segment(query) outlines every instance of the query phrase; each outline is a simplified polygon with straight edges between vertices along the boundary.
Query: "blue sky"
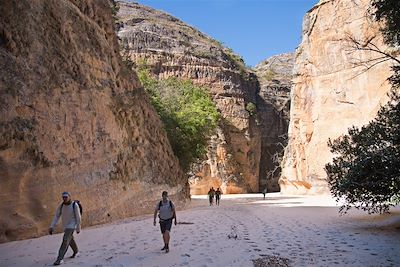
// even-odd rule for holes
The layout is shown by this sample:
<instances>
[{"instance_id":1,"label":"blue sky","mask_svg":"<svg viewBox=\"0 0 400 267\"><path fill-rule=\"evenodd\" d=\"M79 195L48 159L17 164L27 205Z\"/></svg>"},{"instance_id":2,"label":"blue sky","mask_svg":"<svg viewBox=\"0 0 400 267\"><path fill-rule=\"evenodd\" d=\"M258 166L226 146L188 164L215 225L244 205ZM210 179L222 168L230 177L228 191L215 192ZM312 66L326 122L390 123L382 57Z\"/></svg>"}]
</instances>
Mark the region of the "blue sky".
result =
<instances>
[{"instance_id":1,"label":"blue sky","mask_svg":"<svg viewBox=\"0 0 400 267\"><path fill-rule=\"evenodd\" d=\"M319 0L136 0L135 2L157 9L162 10L180 19L186 23L197 28L202 32L219 41L231 48L238 54L242 56L247 65L252 66L273 55L294 51L301 41L301 28L303 16Z\"/></svg>"}]
</instances>

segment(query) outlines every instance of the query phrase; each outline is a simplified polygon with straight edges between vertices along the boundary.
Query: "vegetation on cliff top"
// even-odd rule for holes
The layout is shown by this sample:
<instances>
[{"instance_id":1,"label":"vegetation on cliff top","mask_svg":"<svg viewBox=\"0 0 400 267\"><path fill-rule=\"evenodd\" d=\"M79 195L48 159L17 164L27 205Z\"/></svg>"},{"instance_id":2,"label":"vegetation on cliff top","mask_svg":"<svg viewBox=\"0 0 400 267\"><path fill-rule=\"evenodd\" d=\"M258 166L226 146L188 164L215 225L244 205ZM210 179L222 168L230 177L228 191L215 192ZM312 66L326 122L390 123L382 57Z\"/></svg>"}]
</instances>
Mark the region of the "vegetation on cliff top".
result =
<instances>
[{"instance_id":1,"label":"vegetation on cliff top","mask_svg":"<svg viewBox=\"0 0 400 267\"><path fill-rule=\"evenodd\" d=\"M389 102L380 109L375 119L360 129L356 127L349 128L348 135L344 135L333 141L329 140L328 144L332 153L339 154L333 161L325 166L327 173L331 192L336 198L346 201L340 210L343 214L352 207L372 213L378 213L387 212L390 207L400 202L400 61L392 56L376 50L376 45L371 51L379 52L388 60L392 60L395 64L392 68L393 74L389 79L392 86ZM376 19L385 21L385 26L382 31L388 44L399 45L400 41L400 3L396 0L375 0L372 5Z\"/></svg>"}]
</instances>

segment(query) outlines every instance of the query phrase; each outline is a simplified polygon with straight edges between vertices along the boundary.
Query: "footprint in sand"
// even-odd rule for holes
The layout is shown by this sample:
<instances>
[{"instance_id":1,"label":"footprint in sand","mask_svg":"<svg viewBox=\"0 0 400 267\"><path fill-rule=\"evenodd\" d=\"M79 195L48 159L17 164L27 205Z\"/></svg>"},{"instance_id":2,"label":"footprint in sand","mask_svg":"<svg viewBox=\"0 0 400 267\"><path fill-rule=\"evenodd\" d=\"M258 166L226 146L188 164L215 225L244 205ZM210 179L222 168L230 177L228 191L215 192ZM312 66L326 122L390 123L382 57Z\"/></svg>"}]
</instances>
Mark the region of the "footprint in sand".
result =
<instances>
[{"instance_id":1,"label":"footprint in sand","mask_svg":"<svg viewBox=\"0 0 400 267\"><path fill-rule=\"evenodd\" d=\"M205 261L208 263L212 264L213 262L214 261L210 258L206 258Z\"/></svg>"}]
</instances>

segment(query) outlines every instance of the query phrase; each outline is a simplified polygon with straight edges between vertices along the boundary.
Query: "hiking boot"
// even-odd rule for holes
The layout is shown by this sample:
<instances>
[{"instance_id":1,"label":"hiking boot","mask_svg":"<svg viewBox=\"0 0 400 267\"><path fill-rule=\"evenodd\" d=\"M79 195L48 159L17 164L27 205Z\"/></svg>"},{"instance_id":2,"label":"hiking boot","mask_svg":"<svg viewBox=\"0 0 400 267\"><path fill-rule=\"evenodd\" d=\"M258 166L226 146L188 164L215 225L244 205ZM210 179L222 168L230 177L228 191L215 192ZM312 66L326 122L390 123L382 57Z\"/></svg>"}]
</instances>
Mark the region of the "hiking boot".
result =
<instances>
[{"instance_id":1,"label":"hiking boot","mask_svg":"<svg viewBox=\"0 0 400 267\"><path fill-rule=\"evenodd\" d=\"M166 253L170 252L169 251L169 245L166 245L165 250Z\"/></svg>"},{"instance_id":2,"label":"hiking boot","mask_svg":"<svg viewBox=\"0 0 400 267\"><path fill-rule=\"evenodd\" d=\"M52 264L56 266L58 265L61 265L63 262L63 260L57 260Z\"/></svg>"},{"instance_id":3,"label":"hiking boot","mask_svg":"<svg viewBox=\"0 0 400 267\"><path fill-rule=\"evenodd\" d=\"M69 258L74 258L79 256L79 252L74 252L72 256Z\"/></svg>"},{"instance_id":4,"label":"hiking boot","mask_svg":"<svg viewBox=\"0 0 400 267\"><path fill-rule=\"evenodd\" d=\"M161 250L161 251L166 250L166 245L164 245L164 246Z\"/></svg>"}]
</instances>

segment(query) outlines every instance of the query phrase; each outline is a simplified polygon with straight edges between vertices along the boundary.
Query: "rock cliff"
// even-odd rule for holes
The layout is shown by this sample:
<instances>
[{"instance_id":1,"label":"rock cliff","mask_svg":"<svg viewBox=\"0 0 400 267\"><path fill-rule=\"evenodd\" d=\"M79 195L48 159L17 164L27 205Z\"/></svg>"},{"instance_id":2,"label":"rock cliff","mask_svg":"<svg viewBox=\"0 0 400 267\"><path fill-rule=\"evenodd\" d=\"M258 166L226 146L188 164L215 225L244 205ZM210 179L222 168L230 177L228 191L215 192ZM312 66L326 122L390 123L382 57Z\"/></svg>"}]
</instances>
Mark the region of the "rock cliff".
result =
<instances>
[{"instance_id":1,"label":"rock cliff","mask_svg":"<svg viewBox=\"0 0 400 267\"><path fill-rule=\"evenodd\" d=\"M250 112L249 107L256 104L259 87L256 76L247 69L239 57L216 41L206 36L194 28L167 14L138 4L120 2L119 16L119 36L123 54L136 63L145 60L151 68L151 72L161 79L173 76L191 80L196 84L208 87L213 100L221 114L222 118L216 133L211 139L206 159L192 168L190 181L192 194L206 193L211 186L220 187L224 193L257 192L259 188L260 131L256 121L256 112Z\"/></svg>"},{"instance_id":2,"label":"rock cliff","mask_svg":"<svg viewBox=\"0 0 400 267\"><path fill-rule=\"evenodd\" d=\"M284 157L282 175L280 181L281 191L285 193L327 193L328 189L324 167L333 157L327 145L328 138L334 139L345 133L351 125L361 126L376 116L377 111L387 100L387 93L390 87L386 80L390 75L390 62L381 63L370 69L366 69L375 61L368 62L381 56L373 52L355 50L348 37L352 37L362 41L371 40L378 48L383 50L388 49L383 43L377 24L366 14L371 0L326 0L320 2L305 15L303 23L303 35L301 44L296 52L293 90L291 94L290 123L288 133L288 144Z\"/></svg>"},{"instance_id":3,"label":"rock cliff","mask_svg":"<svg viewBox=\"0 0 400 267\"><path fill-rule=\"evenodd\" d=\"M257 112L258 118L261 128L261 147L260 170L259 178L260 182L260 189L267 188L267 192L276 192L280 190L278 182L281 172L280 164L283 156L284 147L287 145L287 132L289 121L290 97L290 93L292 85L292 75L294 63L294 53L288 53L284 54L278 55L269 58L258 64L254 69L260 83L260 91L257 100Z\"/></svg>"},{"instance_id":4,"label":"rock cliff","mask_svg":"<svg viewBox=\"0 0 400 267\"><path fill-rule=\"evenodd\" d=\"M158 117L138 83L137 78L122 65L109 2L105 0L8 0L0 3L0 170L0 242L42 235L49 226L56 207L61 203L61 191L71 191L73 199L79 199L84 206L83 227L147 212L151 212L162 190L168 190L176 202L183 201L188 195L188 185L170 146Z\"/></svg>"}]
</instances>

